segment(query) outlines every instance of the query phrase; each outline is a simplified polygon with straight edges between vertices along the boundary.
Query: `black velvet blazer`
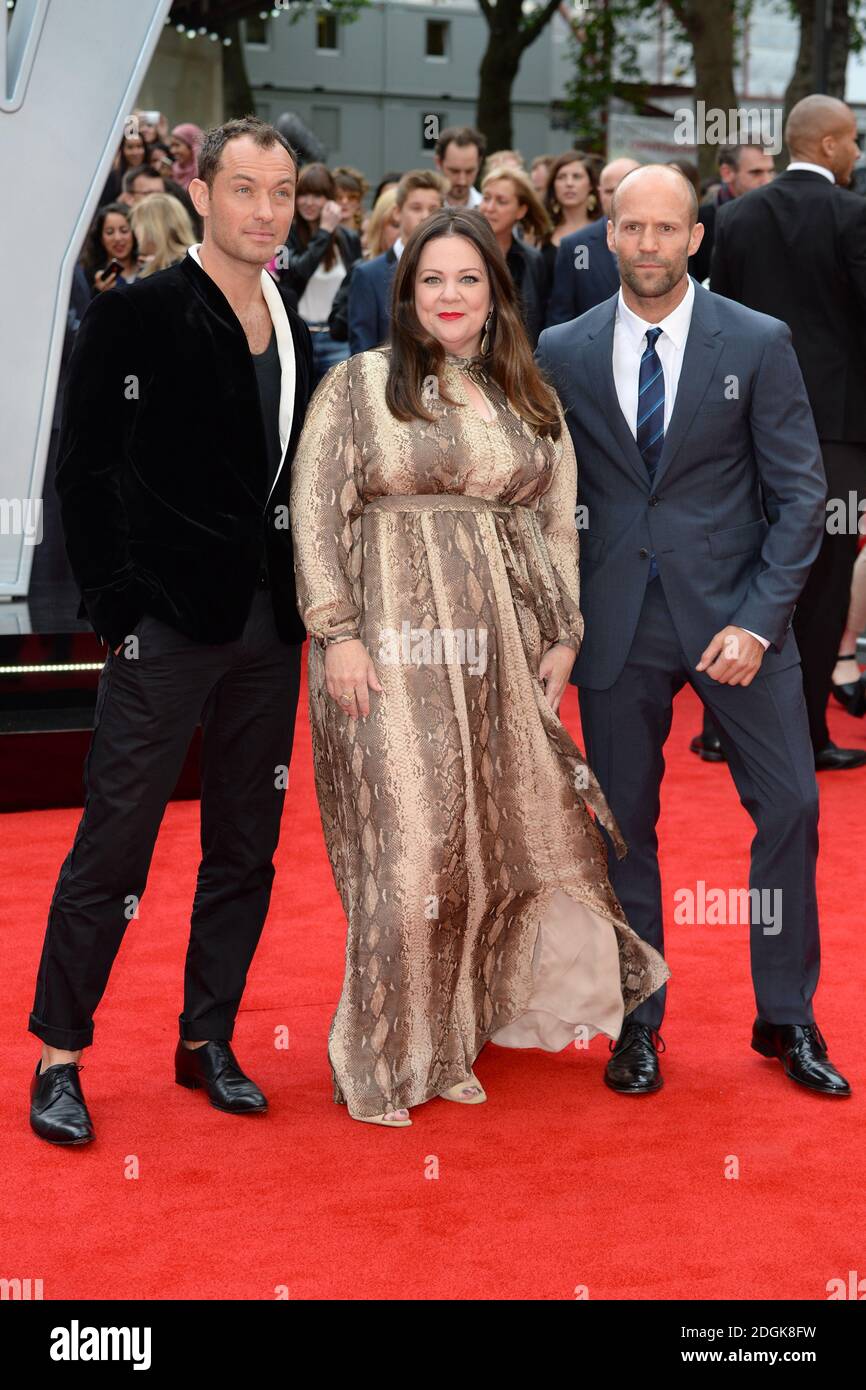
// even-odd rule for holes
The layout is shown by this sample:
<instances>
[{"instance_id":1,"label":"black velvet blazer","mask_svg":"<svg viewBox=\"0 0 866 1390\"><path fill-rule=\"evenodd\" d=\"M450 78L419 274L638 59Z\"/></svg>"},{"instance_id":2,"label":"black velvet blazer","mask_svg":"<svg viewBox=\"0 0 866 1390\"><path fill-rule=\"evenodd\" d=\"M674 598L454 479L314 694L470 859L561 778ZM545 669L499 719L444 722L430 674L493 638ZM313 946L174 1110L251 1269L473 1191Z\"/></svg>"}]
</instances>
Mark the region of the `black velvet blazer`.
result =
<instances>
[{"instance_id":1,"label":"black velvet blazer","mask_svg":"<svg viewBox=\"0 0 866 1390\"><path fill-rule=\"evenodd\" d=\"M106 291L91 303L83 318L69 363L56 476L67 552L83 598L78 616L87 616L98 635L116 648L146 611L200 642L223 643L240 637L254 595L264 535L275 620L282 641L300 644L306 635L296 605L289 507L291 465L310 395L312 352L310 333L283 290L273 285L287 313L295 359L294 409L282 465L269 493L266 446L255 369L242 325L218 286L189 254L181 262L146 279Z\"/></svg>"}]
</instances>

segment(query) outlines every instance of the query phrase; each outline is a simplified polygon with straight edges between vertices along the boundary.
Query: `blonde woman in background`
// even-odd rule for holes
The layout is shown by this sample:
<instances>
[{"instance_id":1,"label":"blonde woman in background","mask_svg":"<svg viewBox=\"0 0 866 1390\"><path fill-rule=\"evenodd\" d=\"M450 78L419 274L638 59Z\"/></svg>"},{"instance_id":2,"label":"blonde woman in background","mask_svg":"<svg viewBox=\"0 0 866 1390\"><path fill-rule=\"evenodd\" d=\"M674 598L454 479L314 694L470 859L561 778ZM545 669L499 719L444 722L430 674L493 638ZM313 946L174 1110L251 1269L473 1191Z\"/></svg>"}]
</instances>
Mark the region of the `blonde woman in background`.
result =
<instances>
[{"instance_id":1,"label":"blonde woman in background","mask_svg":"<svg viewBox=\"0 0 866 1390\"><path fill-rule=\"evenodd\" d=\"M522 155L519 151L511 149L503 149L487 156L482 169L482 178L486 177L493 169L505 166L513 167L521 170L525 168L525 163Z\"/></svg>"},{"instance_id":2,"label":"blonde woman in background","mask_svg":"<svg viewBox=\"0 0 866 1390\"><path fill-rule=\"evenodd\" d=\"M365 259L372 259L387 252L394 244L400 234L400 211L396 204L397 185L392 185L378 198L367 220L363 237Z\"/></svg>"},{"instance_id":3,"label":"blonde woman in background","mask_svg":"<svg viewBox=\"0 0 866 1390\"><path fill-rule=\"evenodd\" d=\"M142 279L183 260L188 249L197 239L189 215L179 200L171 195L154 193L147 196L132 211L130 217L131 225L145 263L141 271Z\"/></svg>"}]
</instances>

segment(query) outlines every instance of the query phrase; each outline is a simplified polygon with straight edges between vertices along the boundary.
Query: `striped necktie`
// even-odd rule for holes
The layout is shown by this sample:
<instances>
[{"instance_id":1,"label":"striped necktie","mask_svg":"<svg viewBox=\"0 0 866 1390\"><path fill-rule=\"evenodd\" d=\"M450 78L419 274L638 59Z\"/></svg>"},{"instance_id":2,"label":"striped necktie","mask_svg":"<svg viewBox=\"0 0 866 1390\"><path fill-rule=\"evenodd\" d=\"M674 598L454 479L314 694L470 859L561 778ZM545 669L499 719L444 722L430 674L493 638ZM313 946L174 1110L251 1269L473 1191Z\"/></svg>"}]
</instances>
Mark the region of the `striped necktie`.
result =
<instances>
[{"instance_id":1,"label":"striped necktie","mask_svg":"<svg viewBox=\"0 0 866 1390\"><path fill-rule=\"evenodd\" d=\"M663 369L656 350L656 342L662 331L659 327L651 327L646 332L647 345L640 362L636 441L646 466L652 484L664 444L664 410L665 398ZM648 582L659 574L656 558L653 552L648 575Z\"/></svg>"}]
</instances>

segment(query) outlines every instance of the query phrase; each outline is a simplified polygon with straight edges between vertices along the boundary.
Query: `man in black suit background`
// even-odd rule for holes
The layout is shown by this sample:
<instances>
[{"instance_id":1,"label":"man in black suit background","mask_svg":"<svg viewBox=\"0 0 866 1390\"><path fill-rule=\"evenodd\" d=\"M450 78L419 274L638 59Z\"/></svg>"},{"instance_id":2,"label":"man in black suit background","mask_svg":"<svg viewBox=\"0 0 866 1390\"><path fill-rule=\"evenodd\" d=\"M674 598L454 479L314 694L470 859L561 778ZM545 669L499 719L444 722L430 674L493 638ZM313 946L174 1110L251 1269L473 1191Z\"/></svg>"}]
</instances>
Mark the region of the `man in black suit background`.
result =
<instances>
[{"instance_id":1,"label":"man in black suit background","mask_svg":"<svg viewBox=\"0 0 866 1390\"><path fill-rule=\"evenodd\" d=\"M294 729L304 629L297 614L288 510L291 465L310 396L312 349L309 331L264 267L286 239L293 216L298 161L286 139L264 121L245 116L206 133L190 192L205 223L204 241L173 267L97 296L83 318L69 364L57 478L67 551L89 621L108 649L99 684L92 741L85 766L85 805L72 848L60 871L48 919L29 1028L44 1044L31 1084L30 1125L41 1138L57 1144L87 1144L95 1134L78 1078L80 1051L93 1042L93 1018L130 919L137 916L159 827L198 722L203 726L201 770L201 860L193 906L174 1079L229 1113L262 1113L266 1097L240 1069L230 1045L237 1010L268 909Z\"/></svg>"},{"instance_id":2,"label":"man in black suit background","mask_svg":"<svg viewBox=\"0 0 866 1390\"><path fill-rule=\"evenodd\" d=\"M828 490L828 514L822 545L794 612L794 629L802 660L804 687L816 767L820 770L848 769L866 764L866 751L837 748L830 740L825 714L833 672L848 610L851 576L857 550L857 510L848 503L866 498L866 200L845 188L859 154L855 115L843 101L813 94L791 108L784 139L791 157L787 170L771 183L718 209L710 289L789 324L820 440ZM849 519L840 531L841 508Z\"/></svg>"}]
</instances>

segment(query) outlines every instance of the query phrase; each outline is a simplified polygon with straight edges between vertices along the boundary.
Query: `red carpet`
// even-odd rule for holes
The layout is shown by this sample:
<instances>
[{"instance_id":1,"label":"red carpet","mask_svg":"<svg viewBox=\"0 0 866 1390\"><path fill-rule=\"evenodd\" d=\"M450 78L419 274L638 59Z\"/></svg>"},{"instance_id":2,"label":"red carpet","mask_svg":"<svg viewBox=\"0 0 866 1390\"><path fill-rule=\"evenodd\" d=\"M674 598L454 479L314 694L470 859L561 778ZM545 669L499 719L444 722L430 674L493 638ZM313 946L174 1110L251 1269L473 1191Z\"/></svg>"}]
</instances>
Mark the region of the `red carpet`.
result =
<instances>
[{"instance_id":1,"label":"red carpet","mask_svg":"<svg viewBox=\"0 0 866 1390\"><path fill-rule=\"evenodd\" d=\"M573 1299L585 1288L590 1299L825 1298L827 1281L863 1267L865 1145L861 934L866 885L862 827L866 771L822 775L820 895L824 962L815 1010L835 1062L856 1088L852 1099L836 1101L804 1092L748 1048L754 1010L745 926L676 926L668 913L669 1000L663 1091L652 1097L620 1098L601 1084L608 1040L554 1055L486 1047L476 1067L491 1099L476 1108L436 1100L413 1112L413 1128L395 1131L357 1124L332 1099L325 1040L343 973L344 926L323 845L312 783L305 679L271 910L234 1035L238 1057L270 1097L269 1116L245 1119L223 1115L173 1082L172 1059L198 846L198 803L173 803L167 812L139 919L129 926L80 1074L98 1135L94 1145L62 1151L37 1140L27 1125L27 1086L42 1044L26 1031L46 912L79 812L37 812L3 817L2 895L4 903L3 1278L42 1278L45 1299L274 1299L282 1289L295 1299ZM702 764L686 746L701 722L696 698L687 690L678 703L668 754L661 833L666 904L679 886L745 887L751 824L738 802L726 768ZM864 746L866 728L839 712L830 729L838 744ZM570 688L562 717L577 736L577 700ZM273 1044L288 1029L288 1050Z\"/></svg>"}]
</instances>

